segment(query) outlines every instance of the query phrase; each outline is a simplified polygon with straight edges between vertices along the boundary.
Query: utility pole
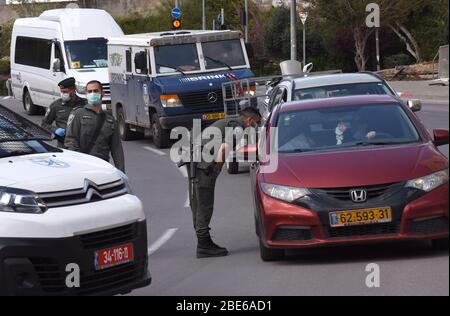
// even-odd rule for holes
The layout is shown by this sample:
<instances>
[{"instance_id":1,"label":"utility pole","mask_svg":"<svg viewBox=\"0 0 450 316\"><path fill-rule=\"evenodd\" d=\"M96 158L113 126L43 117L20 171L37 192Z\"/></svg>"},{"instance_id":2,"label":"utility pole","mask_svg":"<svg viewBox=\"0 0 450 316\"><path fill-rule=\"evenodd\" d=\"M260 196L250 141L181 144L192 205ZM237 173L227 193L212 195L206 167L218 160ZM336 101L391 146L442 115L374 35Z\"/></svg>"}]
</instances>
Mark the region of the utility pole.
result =
<instances>
[{"instance_id":1,"label":"utility pole","mask_svg":"<svg viewBox=\"0 0 450 316\"><path fill-rule=\"evenodd\" d=\"M306 64L306 22L308 17L308 13L306 12L301 12L300 14L300 18L303 25L303 66L307 65Z\"/></svg>"},{"instance_id":2,"label":"utility pole","mask_svg":"<svg viewBox=\"0 0 450 316\"><path fill-rule=\"evenodd\" d=\"M297 47L296 28L296 0L291 0L291 60L297 60Z\"/></svg>"},{"instance_id":3,"label":"utility pole","mask_svg":"<svg viewBox=\"0 0 450 316\"><path fill-rule=\"evenodd\" d=\"M175 0L175 7L178 8L179 8L179 0Z\"/></svg>"},{"instance_id":4,"label":"utility pole","mask_svg":"<svg viewBox=\"0 0 450 316\"><path fill-rule=\"evenodd\" d=\"M206 9L205 0L202 0L202 29L205 30L206 30Z\"/></svg>"}]
</instances>

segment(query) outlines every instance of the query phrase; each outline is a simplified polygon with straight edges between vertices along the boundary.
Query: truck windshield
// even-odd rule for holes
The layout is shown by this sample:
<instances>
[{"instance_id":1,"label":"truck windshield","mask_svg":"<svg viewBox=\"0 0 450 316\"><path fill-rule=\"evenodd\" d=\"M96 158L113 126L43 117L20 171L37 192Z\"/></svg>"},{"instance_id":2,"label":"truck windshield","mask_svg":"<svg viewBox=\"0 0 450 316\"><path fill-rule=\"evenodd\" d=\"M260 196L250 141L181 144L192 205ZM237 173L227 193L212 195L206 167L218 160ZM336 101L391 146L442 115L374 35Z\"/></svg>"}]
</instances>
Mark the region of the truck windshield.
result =
<instances>
[{"instance_id":1,"label":"truck windshield","mask_svg":"<svg viewBox=\"0 0 450 316\"><path fill-rule=\"evenodd\" d=\"M185 72L196 71L200 70L200 66L198 54L196 44L183 44L181 45L173 45L159 46L155 47L155 60L157 72L158 74L162 74L178 72Z\"/></svg>"},{"instance_id":2,"label":"truck windshield","mask_svg":"<svg viewBox=\"0 0 450 316\"><path fill-rule=\"evenodd\" d=\"M228 68L233 67L241 66L245 66L246 62L242 48L241 41L239 40L226 40L224 41L218 41L206 42L202 43L203 51L205 59L206 69Z\"/></svg>"},{"instance_id":3,"label":"truck windshield","mask_svg":"<svg viewBox=\"0 0 450 316\"><path fill-rule=\"evenodd\" d=\"M66 50L69 67L72 69L102 68L108 68L107 53L107 41L104 39L88 39L90 40L74 41L69 41L65 42L65 46Z\"/></svg>"}]
</instances>

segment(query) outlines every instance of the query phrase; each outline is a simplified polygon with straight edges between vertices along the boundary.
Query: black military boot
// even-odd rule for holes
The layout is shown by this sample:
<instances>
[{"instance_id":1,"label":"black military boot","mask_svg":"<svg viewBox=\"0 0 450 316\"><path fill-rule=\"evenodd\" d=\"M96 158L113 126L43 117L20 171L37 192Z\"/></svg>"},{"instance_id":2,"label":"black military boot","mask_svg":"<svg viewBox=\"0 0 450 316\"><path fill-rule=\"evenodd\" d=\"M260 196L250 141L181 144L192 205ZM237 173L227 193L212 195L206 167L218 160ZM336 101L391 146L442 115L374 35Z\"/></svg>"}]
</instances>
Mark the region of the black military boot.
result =
<instances>
[{"instance_id":1,"label":"black military boot","mask_svg":"<svg viewBox=\"0 0 450 316\"><path fill-rule=\"evenodd\" d=\"M215 244L211 238L212 237L205 237L203 238L198 238L197 257L198 258L221 257L227 256L228 254L228 250Z\"/></svg>"}]
</instances>

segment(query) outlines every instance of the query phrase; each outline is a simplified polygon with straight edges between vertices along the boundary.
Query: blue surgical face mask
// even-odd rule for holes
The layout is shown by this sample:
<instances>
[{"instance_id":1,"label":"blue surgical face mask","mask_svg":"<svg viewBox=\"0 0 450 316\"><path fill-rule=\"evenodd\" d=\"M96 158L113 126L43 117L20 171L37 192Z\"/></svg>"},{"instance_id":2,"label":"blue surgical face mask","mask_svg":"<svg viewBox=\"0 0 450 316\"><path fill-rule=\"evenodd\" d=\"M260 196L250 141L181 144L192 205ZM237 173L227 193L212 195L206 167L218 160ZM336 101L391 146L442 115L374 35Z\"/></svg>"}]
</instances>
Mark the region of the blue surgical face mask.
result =
<instances>
[{"instance_id":1,"label":"blue surgical face mask","mask_svg":"<svg viewBox=\"0 0 450 316\"><path fill-rule=\"evenodd\" d=\"M62 101L66 103L70 101L71 100L71 96L70 93L62 93L61 96Z\"/></svg>"},{"instance_id":2,"label":"blue surgical face mask","mask_svg":"<svg viewBox=\"0 0 450 316\"><path fill-rule=\"evenodd\" d=\"M87 95L87 100L89 104L94 105L100 105L102 102L102 97L100 93L90 93L88 94Z\"/></svg>"}]
</instances>

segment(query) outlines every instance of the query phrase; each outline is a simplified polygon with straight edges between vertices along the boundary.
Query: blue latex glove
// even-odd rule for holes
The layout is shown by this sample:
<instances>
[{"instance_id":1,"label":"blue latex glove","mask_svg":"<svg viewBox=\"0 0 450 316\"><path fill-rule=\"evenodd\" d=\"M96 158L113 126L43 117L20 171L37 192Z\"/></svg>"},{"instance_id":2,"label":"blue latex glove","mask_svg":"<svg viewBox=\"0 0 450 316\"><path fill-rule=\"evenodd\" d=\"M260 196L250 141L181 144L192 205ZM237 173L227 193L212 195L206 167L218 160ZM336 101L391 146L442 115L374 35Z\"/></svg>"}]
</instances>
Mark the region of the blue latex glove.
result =
<instances>
[{"instance_id":1,"label":"blue latex glove","mask_svg":"<svg viewBox=\"0 0 450 316\"><path fill-rule=\"evenodd\" d=\"M61 128L59 128L55 131L55 135L59 136L60 137L65 137L66 132L65 129Z\"/></svg>"}]
</instances>

